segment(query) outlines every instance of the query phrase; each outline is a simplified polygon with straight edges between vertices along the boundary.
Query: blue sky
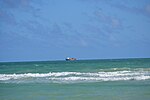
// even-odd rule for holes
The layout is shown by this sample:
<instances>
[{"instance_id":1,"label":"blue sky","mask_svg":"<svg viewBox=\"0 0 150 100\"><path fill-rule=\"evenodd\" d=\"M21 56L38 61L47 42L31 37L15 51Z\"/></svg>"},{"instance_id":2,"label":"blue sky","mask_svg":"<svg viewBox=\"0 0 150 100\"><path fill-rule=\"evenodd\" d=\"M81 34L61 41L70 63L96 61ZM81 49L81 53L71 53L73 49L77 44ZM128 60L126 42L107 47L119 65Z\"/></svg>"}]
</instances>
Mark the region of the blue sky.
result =
<instances>
[{"instance_id":1,"label":"blue sky","mask_svg":"<svg viewBox=\"0 0 150 100\"><path fill-rule=\"evenodd\" d=\"M62 60L69 56L70 57L75 57L78 59L96 59L129 58L140 57L145 58L150 57L150 0L0 0L0 61L20 61L43 60Z\"/></svg>"}]
</instances>

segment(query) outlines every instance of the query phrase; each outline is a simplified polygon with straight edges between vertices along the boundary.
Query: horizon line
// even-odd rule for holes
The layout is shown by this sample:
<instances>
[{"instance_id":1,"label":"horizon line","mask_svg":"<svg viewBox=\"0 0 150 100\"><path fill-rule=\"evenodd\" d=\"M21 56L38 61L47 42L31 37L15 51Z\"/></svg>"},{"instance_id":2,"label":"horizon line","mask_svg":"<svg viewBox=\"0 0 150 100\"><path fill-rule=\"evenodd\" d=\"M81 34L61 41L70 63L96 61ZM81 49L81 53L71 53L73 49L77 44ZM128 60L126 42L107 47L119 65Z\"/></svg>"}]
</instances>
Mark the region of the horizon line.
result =
<instances>
[{"instance_id":1,"label":"horizon line","mask_svg":"<svg viewBox=\"0 0 150 100\"><path fill-rule=\"evenodd\" d=\"M125 58L121 57L119 58L84 58L78 59L75 61L89 60L111 60L124 59L150 59L150 57L129 57ZM26 62L42 62L55 61L67 61L64 59L56 59L54 60L24 60L20 61L22 60L14 61L0 61L0 63L13 63Z\"/></svg>"}]
</instances>

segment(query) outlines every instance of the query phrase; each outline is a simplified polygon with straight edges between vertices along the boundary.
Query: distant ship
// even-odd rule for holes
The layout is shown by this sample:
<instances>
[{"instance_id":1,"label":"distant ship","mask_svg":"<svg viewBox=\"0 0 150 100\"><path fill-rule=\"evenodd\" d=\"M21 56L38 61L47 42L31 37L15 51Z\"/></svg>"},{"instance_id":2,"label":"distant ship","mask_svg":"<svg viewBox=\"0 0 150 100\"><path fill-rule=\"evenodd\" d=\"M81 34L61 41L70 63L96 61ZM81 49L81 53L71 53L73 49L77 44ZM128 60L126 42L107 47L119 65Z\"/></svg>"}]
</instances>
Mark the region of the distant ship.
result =
<instances>
[{"instance_id":1,"label":"distant ship","mask_svg":"<svg viewBox=\"0 0 150 100\"><path fill-rule=\"evenodd\" d=\"M77 59L75 58L71 58L67 57L66 60L67 61L73 61Z\"/></svg>"}]
</instances>

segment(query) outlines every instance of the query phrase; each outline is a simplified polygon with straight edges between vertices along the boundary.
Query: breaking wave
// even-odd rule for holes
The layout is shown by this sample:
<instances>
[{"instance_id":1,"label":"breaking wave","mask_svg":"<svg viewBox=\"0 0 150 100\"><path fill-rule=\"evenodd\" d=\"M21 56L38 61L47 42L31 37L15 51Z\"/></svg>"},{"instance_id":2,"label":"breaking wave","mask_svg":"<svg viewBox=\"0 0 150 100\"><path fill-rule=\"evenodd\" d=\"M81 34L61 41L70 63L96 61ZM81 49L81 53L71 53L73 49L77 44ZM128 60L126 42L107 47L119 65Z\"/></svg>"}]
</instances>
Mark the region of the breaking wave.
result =
<instances>
[{"instance_id":1,"label":"breaking wave","mask_svg":"<svg viewBox=\"0 0 150 100\"><path fill-rule=\"evenodd\" d=\"M46 83L50 82L57 83L68 83L85 82L94 82L111 81L118 81L135 80L146 80L150 79L150 71L148 70L125 70L121 71L113 71L104 72L106 71L100 72L102 71L98 72L58 72L40 73L33 73L15 74L0 74L0 83L25 83L34 82L41 83L46 82Z\"/></svg>"}]
</instances>

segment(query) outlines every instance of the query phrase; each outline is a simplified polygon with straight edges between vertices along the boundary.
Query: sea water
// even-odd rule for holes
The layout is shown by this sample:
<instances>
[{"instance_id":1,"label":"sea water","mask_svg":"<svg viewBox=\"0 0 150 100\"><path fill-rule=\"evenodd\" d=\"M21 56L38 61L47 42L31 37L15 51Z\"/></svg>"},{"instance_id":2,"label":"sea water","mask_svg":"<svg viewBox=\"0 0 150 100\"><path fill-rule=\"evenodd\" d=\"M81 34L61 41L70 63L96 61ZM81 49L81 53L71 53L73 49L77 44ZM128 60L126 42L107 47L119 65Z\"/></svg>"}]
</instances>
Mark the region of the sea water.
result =
<instances>
[{"instance_id":1,"label":"sea water","mask_svg":"<svg viewBox=\"0 0 150 100\"><path fill-rule=\"evenodd\" d=\"M95 60L88 60L66 61L52 61L30 62L0 62L0 100L150 100L150 58L144 59L117 59Z\"/></svg>"}]
</instances>

